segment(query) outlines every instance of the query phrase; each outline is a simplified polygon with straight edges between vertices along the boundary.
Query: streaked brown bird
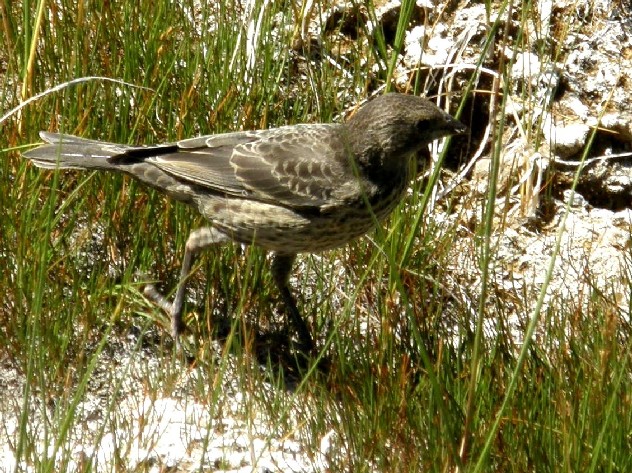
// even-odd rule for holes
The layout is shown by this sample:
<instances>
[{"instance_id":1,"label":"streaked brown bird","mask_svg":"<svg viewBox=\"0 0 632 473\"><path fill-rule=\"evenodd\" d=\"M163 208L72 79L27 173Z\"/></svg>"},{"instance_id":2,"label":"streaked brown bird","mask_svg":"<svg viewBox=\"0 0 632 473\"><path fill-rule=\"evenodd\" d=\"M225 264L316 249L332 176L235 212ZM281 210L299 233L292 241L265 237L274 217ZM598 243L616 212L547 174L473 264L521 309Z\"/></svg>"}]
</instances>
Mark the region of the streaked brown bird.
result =
<instances>
[{"instance_id":1,"label":"streaked brown bird","mask_svg":"<svg viewBox=\"0 0 632 473\"><path fill-rule=\"evenodd\" d=\"M427 100L416 96L390 93L368 102L344 124L300 124L265 130L245 131L197 137L170 144L151 146L131 146L85 139L69 135L43 132L39 134L46 143L23 154L37 166L50 169L59 168L94 169L126 173L178 200L194 206L210 222L210 226L193 231L187 241L178 285L173 302L169 302L150 285L144 292L170 314L175 341L184 329L182 314L186 282L196 254L206 247L231 240L245 244L255 244L273 253L272 273L298 334L301 350L311 351L314 345L309 329L299 312L289 286L289 276L297 253L322 251L341 246L369 231L389 214L402 198L412 178L410 161L417 152L436 139L465 132L464 125Z\"/></svg>"}]
</instances>

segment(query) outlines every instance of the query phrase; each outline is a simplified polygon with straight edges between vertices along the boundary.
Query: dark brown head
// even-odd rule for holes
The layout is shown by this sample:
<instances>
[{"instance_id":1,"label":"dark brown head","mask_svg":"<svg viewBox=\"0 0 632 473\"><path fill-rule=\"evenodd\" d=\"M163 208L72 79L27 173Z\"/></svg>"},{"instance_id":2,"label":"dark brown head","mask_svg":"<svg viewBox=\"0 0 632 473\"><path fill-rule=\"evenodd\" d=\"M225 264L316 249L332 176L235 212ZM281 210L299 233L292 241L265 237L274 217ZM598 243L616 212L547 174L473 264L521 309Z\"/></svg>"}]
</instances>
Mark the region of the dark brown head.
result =
<instances>
[{"instance_id":1,"label":"dark brown head","mask_svg":"<svg viewBox=\"0 0 632 473\"><path fill-rule=\"evenodd\" d=\"M465 133L466 129L464 125L428 100L417 96L394 93L389 93L372 100L362 107L346 124L352 146L360 161L370 161L369 165L378 164L374 160L380 160L379 165L384 166L395 161L404 160L433 141L446 136Z\"/></svg>"}]
</instances>

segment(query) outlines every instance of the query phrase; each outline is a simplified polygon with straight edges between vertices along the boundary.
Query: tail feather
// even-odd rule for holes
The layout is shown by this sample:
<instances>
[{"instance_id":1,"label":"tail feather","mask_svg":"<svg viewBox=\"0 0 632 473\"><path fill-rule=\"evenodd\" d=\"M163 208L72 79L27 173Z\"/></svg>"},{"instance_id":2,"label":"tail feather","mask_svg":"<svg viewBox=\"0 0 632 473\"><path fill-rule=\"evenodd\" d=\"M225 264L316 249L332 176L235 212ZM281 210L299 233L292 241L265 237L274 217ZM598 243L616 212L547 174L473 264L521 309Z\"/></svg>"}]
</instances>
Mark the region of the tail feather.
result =
<instances>
[{"instance_id":1,"label":"tail feather","mask_svg":"<svg viewBox=\"0 0 632 473\"><path fill-rule=\"evenodd\" d=\"M150 157L162 154L176 153L178 149L177 144L168 144L152 146L132 146L87 139L71 135L41 132L40 136L45 143L22 154L33 163L36 167L48 169L67 169L100 170L119 172L127 174L150 186L154 187L176 199L186 203L192 203L197 191L195 182L188 183L186 179L178 178L145 160Z\"/></svg>"},{"instance_id":2,"label":"tail feather","mask_svg":"<svg viewBox=\"0 0 632 473\"><path fill-rule=\"evenodd\" d=\"M135 147L87 139L71 135L46 132L40 132L40 136L47 144L32 149L22 154L24 157L30 160L38 167L48 169L95 169L112 170L116 165L110 162L110 158L126 154Z\"/></svg>"}]
</instances>

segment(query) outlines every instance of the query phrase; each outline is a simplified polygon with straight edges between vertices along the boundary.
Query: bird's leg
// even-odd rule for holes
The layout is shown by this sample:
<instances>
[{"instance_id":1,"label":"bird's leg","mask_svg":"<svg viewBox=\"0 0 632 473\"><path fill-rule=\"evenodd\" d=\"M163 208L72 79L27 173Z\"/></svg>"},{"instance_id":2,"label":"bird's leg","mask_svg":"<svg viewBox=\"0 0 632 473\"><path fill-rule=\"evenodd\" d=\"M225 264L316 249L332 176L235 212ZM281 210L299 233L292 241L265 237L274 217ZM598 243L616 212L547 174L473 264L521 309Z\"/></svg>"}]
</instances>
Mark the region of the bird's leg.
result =
<instances>
[{"instance_id":1,"label":"bird's leg","mask_svg":"<svg viewBox=\"0 0 632 473\"><path fill-rule=\"evenodd\" d=\"M179 345L179 335L185 330L185 325L182 319L182 312L187 279L190 275L195 256L204 249L210 246L228 241L228 237L212 227L204 227L191 232L187 240L181 270L180 277L173 302L169 302L162 294L160 294L152 284L146 286L144 290L144 295L158 305L170 315L171 319L171 331L175 341Z\"/></svg>"},{"instance_id":2,"label":"bird's leg","mask_svg":"<svg viewBox=\"0 0 632 473\"><path fill-rule=\"evenodd\" d=\"M281 254L275 253L273 259L271 267L272 275L278 287L283 300L289 312L290 319L298 333L301 349L305 353L311 352L314 348L314 344L309 330L304 320L299 313L295 300L291 293L289 286L289 278L292 266L296 256L295 254Z\"/></svg>"}]
</instances>

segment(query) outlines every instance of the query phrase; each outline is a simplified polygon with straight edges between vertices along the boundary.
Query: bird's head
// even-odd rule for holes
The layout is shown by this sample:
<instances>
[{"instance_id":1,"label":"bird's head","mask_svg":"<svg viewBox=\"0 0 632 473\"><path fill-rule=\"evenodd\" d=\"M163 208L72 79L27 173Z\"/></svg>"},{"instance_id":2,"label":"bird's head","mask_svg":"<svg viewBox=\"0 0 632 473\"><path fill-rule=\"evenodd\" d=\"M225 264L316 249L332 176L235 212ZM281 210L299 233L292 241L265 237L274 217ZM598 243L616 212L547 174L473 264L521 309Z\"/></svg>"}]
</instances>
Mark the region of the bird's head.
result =
<instances>
[{"instance_id":1,"label":"bird's head","mask_svg":"<svg viewBox=\"0 0 632 473\"><path fill-rule=\"evenodd\" d=\"M351 117L347 123L350 137L357 155L370 161L377 159L382 162L378 164L383 166L394 160L398 161L402 158L407 158L433 141L440 138L464 133L467 127L426 99L417 96L394 93L389 93L370 101Z\"/></svg>"}]
</instances>

